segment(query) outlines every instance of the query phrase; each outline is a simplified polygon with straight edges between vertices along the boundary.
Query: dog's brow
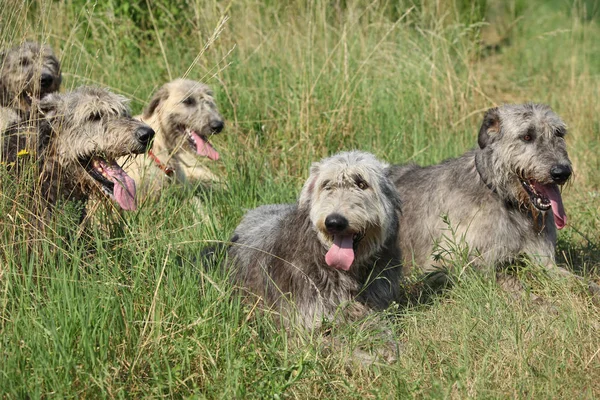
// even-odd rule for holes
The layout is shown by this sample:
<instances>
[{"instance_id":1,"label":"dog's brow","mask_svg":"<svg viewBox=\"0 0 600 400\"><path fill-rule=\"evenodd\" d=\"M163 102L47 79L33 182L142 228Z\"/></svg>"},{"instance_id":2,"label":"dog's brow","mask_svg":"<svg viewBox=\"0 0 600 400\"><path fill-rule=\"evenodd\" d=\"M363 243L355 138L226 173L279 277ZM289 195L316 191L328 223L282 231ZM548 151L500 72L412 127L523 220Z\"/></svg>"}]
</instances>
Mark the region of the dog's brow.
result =
<instances>
[{"instance_id":1,"label":"dog's brow","mask_svg":"<svg viewBox=\"0 0 600 400\"><path fill-rule=\"evenodd\" d=\"M354 173L351 178L355 181L354 182L358 184L359 183L364 182L366 183L365 179L363 178L361 174L357 173Z\"/></svg>"}]
</instances>

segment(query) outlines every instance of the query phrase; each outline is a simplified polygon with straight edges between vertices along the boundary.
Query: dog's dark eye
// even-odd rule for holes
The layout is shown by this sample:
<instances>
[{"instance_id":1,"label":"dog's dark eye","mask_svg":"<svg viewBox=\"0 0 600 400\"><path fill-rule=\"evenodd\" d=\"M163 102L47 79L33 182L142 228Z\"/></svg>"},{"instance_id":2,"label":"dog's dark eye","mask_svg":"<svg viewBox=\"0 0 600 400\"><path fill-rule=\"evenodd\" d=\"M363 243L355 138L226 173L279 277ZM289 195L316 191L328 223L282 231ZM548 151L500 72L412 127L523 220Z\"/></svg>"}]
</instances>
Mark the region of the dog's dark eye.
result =
<instances>
[{"instance_id":1,"label":"dog's dark eye","mask_svg":"<svg viewBox=\"0 0 600 400\"><path fill-rule=\"evenodd\" d=\"M555 135L558 137L563 138L566 134L566 130L563 128L559 128L555 131Z\"/></svg>"},{"instance_id":2,"label":"dog's dark eye","mask_svg":"<svg viewBox=\"0 0 600 400\"><path fill-rule=\"evenodd\" d=\"M525 134L525 135L522 136L522 140L526 142L532 142L535 136L535 133L533 128L529 128Z\"/></svg>"},{"instance_id":3,"label":"dog's dark eye","mask_svg":"<svg viewBox=\"0 0 600 400\"><path fill-rule=\"evenodd\" d=\"M183 104L187 105L188 106L192 106L196 104L196 100L192 97L187 97L187 98L183 100Z\"/></svg>"},{"instance_id":4,"label":"dog's dark eye","mask_svg":"<svg viewBox=\"0 0 600 400\"><path fill-rule=\"evenodd\" d=\"M330 180L325 180L321 185L321 189L325 190L329 190L330 189L329 184L330 186Z\"/></svg>"},{"instance_id":5,"label":"dog's dark eye","mask_svg":"<svg viewBox=\"0 0 600 400\"><path fill-rule=\"evenodd\" d=\"M88 121L93 122L97 122L101 120L102 119L102 115L100 113L96 112L91 114L88 117Z\"/></svg>"},{"instance_id":6,"label":"dog's dark eye","mask_svg":"<svg viewBox=\"0 0 600 400\"><path fill-rule=\"evenodd\" d=\"M364 180L360 179L359 178L356 182L356 185L359 189L364 190L368 189L369 187L369 185Z\"/></svg>"},{"instance_id":7,"label":"dog's dark eye","mask_svg":"<svg viewBox=\"0 0 600 400\"><path fill-rule=\"evenodd\" d=\"M353 177L355 185L356 185L359 189L364 190L368 189L369 187L368 183L359 175L356 175Z\"/></svg>"}]
</instances>

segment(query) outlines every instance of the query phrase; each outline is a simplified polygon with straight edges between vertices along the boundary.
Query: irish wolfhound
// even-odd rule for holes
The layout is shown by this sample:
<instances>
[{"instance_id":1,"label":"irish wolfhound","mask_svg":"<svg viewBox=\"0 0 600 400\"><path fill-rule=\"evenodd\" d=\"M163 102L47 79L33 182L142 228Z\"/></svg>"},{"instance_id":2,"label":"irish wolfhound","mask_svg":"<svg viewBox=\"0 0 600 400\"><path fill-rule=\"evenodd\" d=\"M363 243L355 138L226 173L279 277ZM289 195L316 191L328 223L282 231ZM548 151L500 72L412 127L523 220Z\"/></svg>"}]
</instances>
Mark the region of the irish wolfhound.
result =
<instances>
[{"instance_id":1,"label":"irish wolfhound","mask_svg":"<svg viewBox=\"0 0 600 400\"><path fill-rule=\"evenodd\" d=\"M20 161L18 155L23 152L37 153L37 168L39 192L44 203L43 208L49 211L58 200L86 201L90 195L96 192L107 194L125 210L132 210L136 208L136 193L135 182L120 168L114 159L130 154L139 154L145 152L155 132L147 125L132 118L129 113L126 99L107 90L93 87L81 87L73 91L63 94L56 93L45 96L40 102L39 106L42 116L36 120L16 126L4 133L3 163L18 169Z\"/></svg>"},{"instance_id":2,"label":"irish wolfhound","mask_svg":"<svg viewBox=\"0 0 600 400\"><path fill-rule=\"evenodd\" d=\"M137 157L125 166L126 171L137 181L141 194L154 193L175 179L181 183L204 181L214 181L218 178L204 165L206 160L219 160L219 154L208 140L209 136L220 133L225 125L217 109L212 92L209 87L201 83L189 80L178 79L163 85L153 97L140 119L157 131L152 147L148 154Z\"/></svg>"},{"instance_id":3,"label":"irish wolfhound","mask_svg":"<svg viewBox=\"0 0 600 400\"><path fill-rule=\"evenodd\" d=\"M353 319L363 316L372 309L382 310L398 299L401 269L399 249L397 245L398 220L400 201L397 193L387 175L387 166L368 153L355 151L340 153L312 165L309 177L302 190L297 204L263 206L249 212L234 232L228 254L228 265L234 269L234 282L261 298L265 305L279 311L288 324L291 319L308 329L318 328L324 320L333 320L338 316Z\"/></svg>"},{"instance_id":4,"label":"irish wolfhound","mask_svg":"<svg viewBox=\"0 0 600 400\"><path fill-rule=\"evenodd\" d=\"M506 105L488 110L484 117L478 138L479 148L468 152L459 158L447 160L440 164L427 167L412 165L392 167L391 178L395 183L403 202L403 211L400 222L399 238L406 270L415 265L428 273L442 265L432 257L435 245L441 253L451 254L452 241L463 241L468 246L470 259L474 265L496 266L515 261L524 255L550 269L565 274L566 270L557 268L554 259L557 228L562 229L567 221L559 187L569 180L572 170L565 143L566 128L564 123L548 106L536 104Z\"/></svg>"},{"instance_id":5,"label":"irish wolfhound","mask_svg":"<svg viewBox=\"0 0 600 400\"><path fill-rule=\"evenodd\" d=\"M50 93L58 91L61 81L60 63L50 48L34 42L27 42L0 53L0 131L5 130L9 125L19 122L30 109L33 101L38 100Z\"/></svg>"}]
</instances>

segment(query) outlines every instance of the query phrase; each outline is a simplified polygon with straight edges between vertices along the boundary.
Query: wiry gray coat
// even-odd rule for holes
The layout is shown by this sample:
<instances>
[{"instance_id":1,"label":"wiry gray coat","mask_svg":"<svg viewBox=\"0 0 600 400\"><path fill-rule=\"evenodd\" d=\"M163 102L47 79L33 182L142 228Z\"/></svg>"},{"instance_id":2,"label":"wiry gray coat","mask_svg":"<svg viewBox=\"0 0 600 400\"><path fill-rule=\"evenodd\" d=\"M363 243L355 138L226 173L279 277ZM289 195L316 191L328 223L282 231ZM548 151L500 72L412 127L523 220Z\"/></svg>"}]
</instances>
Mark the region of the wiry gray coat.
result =
<instances>
[{"instance_id":1,"label":"wiry gray coat","mask_svg":"<svg viewBox=\"0 0 600 400\"><path fill-rule=\"evenodd\" d=\"M228 255L228 268L233 268L233 278L235 283L261 298L266 306L281 312L284 319L293 319L307 329L319 327L323 320L343 319L348 318L352 320L362 317L371 310L383 310L400 297L400 281L401 275L400 254L397 242L399 198L390 181L382 175L378 193L386 204L386 231L381 235L372 236L383 237L356 249L363 252L363 258L359 253L348 272L329 267L325 260L327 246L319 238L315 224L311 219L310 212L314 204L301 201L296 204L263 206L248 212L234 233ZM310 177L300 199L311 196L305 196L312 186Z\"/></svg>"},{"instance_id":2,"label":"wiry gray coat","mask_svg":"<svg viewBox=\"0 0 600 400\"><path fill-rule=\"evenodd\" d=\"M439 164L426 167L411 165L392 167L392 176L403 202L403 211L400 222L399 238L406 269L416 266L425 271L430 271L444 264L433 257L436 248L444 256L452 258L455 245L468 247L470 262L476 266L494 266L513 261L523 255L549 267L554 265L556 229L552 211L543 212L534 207L520 181L530 179L545 183L552 183L551 171L553 166L561 165L571 169L564 141L565 125L547 106L535 104L509 105L489 110L484 119L479 136L479 147L457 158L447 160Z\"/></svg>"},{"instance_id":3,"label":"wiry gray coat","mask_svg":"<svg viewBox=\"0 0 600 400\"><path fill-rule=\"evenodd\" d=\"M118 157L130 154L138 154L145 151L154 133L151 128L141 122L131 118L126 99L105 89L83 86L73 91L61 94L55 93L47 95L40 103L40 116L26 120L1 133L0 163L18 176L21 170L31 165L28 161L35 161L35 177L33 190L39 197L40 214L50 215L55 204L60 201L73 201L85 203L93 193L103 197L103 183L99 181L89 172L93 169L91 159L98 158L111 161ZM19 153L26 153L28 157L20 157Z\"/></svg>"},{"instance_id":4,"label":"wiry gray coat","mask_svg":"<svg viewBox=\"0 0 600 400\"><path fill-rule=\"evenodd\" d=\"M283 312L285 317L290 317L292 313L300 318L300 323L308 328L319 326L323 319L333 320L341 305L349 305L349 317L355 319L364 316L369 309L382 310L389 306L392 301L399 298L400 264L396 235L391 235L384 247L379 253L352 268L348 273L330 268L325 262L326 250L313 232L307 211L300 209L295 204L262 206L248 213L234 234L229 256L235 260L236 270L234 278L236 282L262 298L267 305Z\"/></svg>"}]
</instances>

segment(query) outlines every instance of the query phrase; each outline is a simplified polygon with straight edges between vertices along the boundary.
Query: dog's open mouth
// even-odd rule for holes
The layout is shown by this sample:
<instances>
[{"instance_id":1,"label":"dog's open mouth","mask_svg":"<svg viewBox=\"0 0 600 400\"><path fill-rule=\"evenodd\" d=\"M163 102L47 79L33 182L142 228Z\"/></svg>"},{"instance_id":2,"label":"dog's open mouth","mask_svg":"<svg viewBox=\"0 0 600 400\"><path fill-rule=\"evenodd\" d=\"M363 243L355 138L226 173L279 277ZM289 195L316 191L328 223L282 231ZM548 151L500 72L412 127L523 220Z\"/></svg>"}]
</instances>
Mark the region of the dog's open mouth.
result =
<instances>
[{"instance_id":1,"label":"dog's open mouth","mask_svg":"<svg viewBox=\"0 0 600 400\"><path fill-rule=\"evenodd\" d=\"M561 229L566 225L567 217L565 212L559 187L557 184L543 184L531 179L525 179L521 178L520 180L523 187L529 196L531 203L538 209L545 212L551 208L553 213L555 223L557 228Z\"/></svg>"},{"instance_id":2,"label":"dog's open mouth","mask_svg":"<svg viewBox=\"0 0 600 400\"><path fill-rule=\"evenodd\" d=\"M195 150L197 155L207 157L212 160L215 161L219 159L219 154L209 141L205 135L199 134L195 131L185 127L184 132L187 136L187 140L189 145Z\"/></svg>"},{"instance_id":3,"label":"dog's open mouth","mask_svg":"<svg viewBox=\"0 0 600 400\"><path fill-rule=\"evenodd\" d=\"M355 252L359 243L364 237L364 232L358 232L360 233L348 234L333 234L333 244L326 254L325 259L326 262L330 267L346 271L349 270L355 258Z\"/></svg>"},{"instance_id":4,"label":"dog's open mouth","mask_svg":"<svg viewBox=\"0 0 600 400\"><path fill-rule=\"evenodd\" d=\"M134 210L137 208L136 201L136 190L135 181L125 173L125 172L114 160L108 161L98 156L94 156L89 158L80 160L81 165L83 166L89 175L93 178L101 185L103 192L107 194L113 200L119 204L119 206L125 210Z\"/></svg>"}]
</instances>

